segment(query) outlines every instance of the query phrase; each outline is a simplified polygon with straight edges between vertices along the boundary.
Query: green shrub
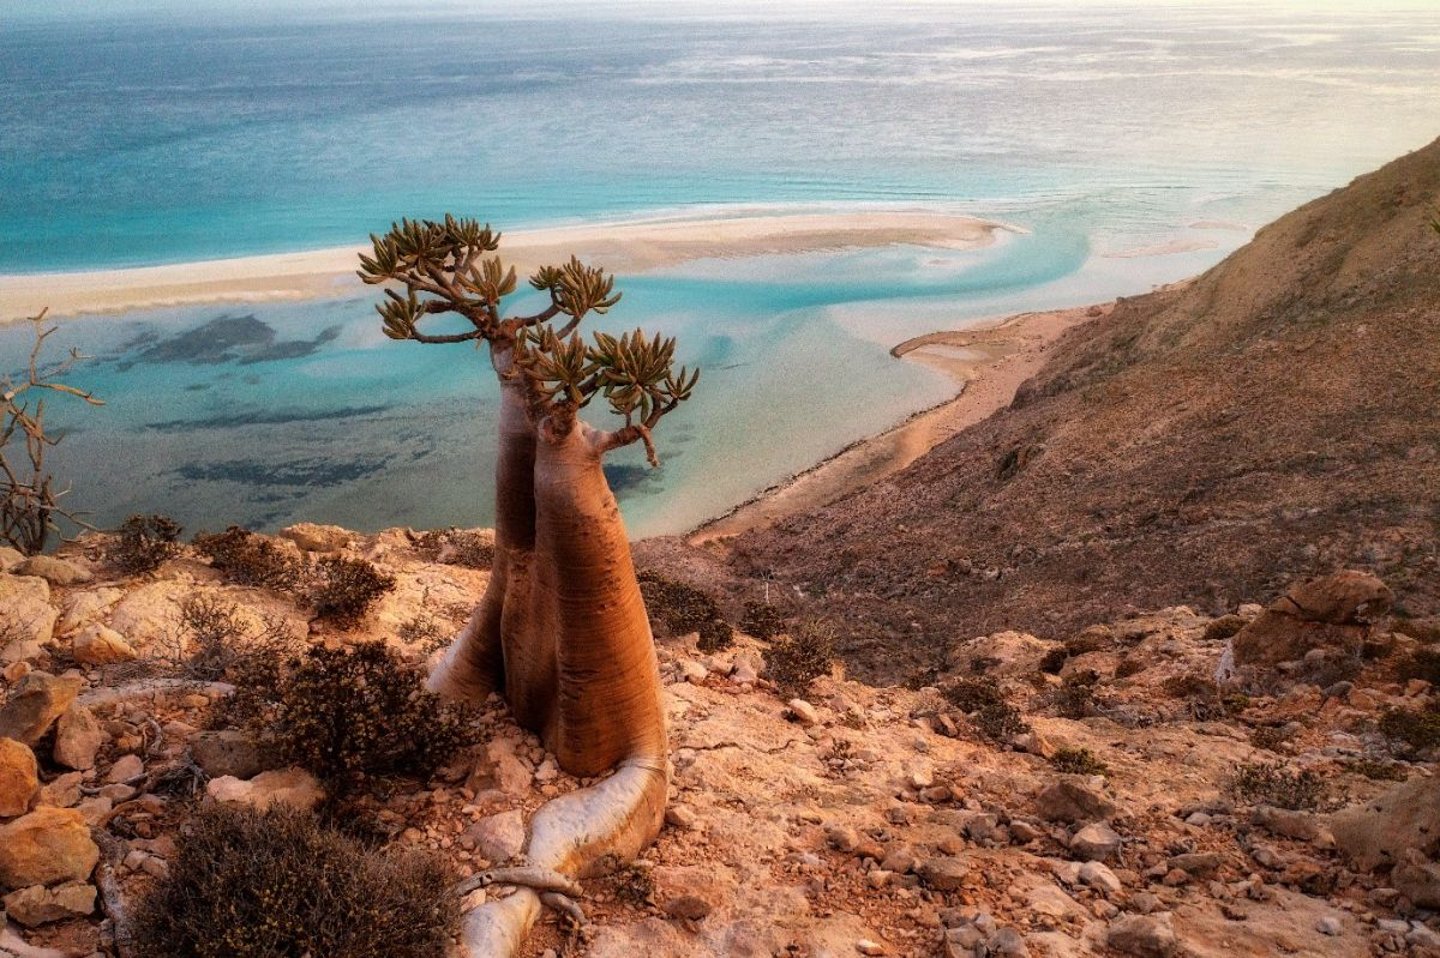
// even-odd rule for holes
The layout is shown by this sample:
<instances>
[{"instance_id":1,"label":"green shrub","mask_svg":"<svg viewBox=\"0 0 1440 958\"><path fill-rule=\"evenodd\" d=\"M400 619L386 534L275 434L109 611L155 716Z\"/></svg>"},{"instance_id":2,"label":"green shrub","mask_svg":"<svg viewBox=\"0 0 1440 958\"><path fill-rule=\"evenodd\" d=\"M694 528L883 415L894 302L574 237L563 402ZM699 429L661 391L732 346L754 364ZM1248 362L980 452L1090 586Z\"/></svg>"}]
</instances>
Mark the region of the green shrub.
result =
<instances>
[{"instance_id":1,"label":"green shrub","mask_svg":"<svg viewBox=\"0 0 1440 958\"><path fill-rule=\"evenodd\" d=\"M784 636L764 654L765 673L779 688L784 695L801 695L815 679L830 672L835 653L836 629L821 620L808 620L796 626L789 635Z\"/></svg>"},{"instance_id":2,"label":"green shrub","mask_svg":"<svg viewBox=\"0 0 1440 958\"><path fill-rule=\"evenodd\" d=\"M722 618L718 606L711 597L702 591L686 584L649 572L643 572L637 577L648 613L662 622L670 635L680 636L699 631L706 623Z\"/></svg>"},{"instance_id":3,"label":"green shrub","mask_svg":"<svg viewBox=\"0 0 1440 958\"><path fill-rule=\"evenodd\" d=\"M238 526L232 526L222 533L196 535L194 542L196 549L210 559L211 566L221 572L229 582L240 585L264 587L283 591L296 589L303 579L304 565L298 558L264 536L257 535Z\"/></svg>"},{"instance_id":4,"label":"green shrub","mask_svg":"<svg viewBox=\"0 0 1440 958\"><path fill-rule=\"evenodd\" d=\"M1440 648L1420 648L1397 663L1397 677L1402 681L1418 679L1428 682L1435 688L1440 689Z\"/></svg>"},{"instance_id":5,"label":"green shrub","mask_svg":"<svg viewBox=\"0 0 1440 958\"><path fill-rule=\"evenodd\" d=\"M396 580L394 576L380 572L373 564L363 559L327 555L316 562L314 570L314 583L310 590L309 599L318 617L332 622L342 627L351 627L358 623L369 609L380 597L394 588Z\"/></svg>"},{"instance_id":6,"label":"green shrub","mask_svg":"<svg viewBox=\"0 0 1440 958\"><path fill-rule=\"evenodd\" d=\"M1241 801L1250 804L1265 804L1292 810L1314 810L1326 795L1326 784L1318 773L1310 769L1293 771L1278 763L1244 763L1239 766L1230 784L1230 791Z\"/></svg>"},{"instance_id":7,"label":"green shrub","mask_svg":"<svg viewBox=\"0 0 1440 958\"><path fill-rule=\"evenodd\" d=\"M1060 747L1048 761L1055 769L1063 773L1092 775L1097 774L1105 774L1109 767L1088 748Z\"/></svg>"},{"instance_id":8,"label":"green shrub","mask_svg":"<svg viewBox=\"0 0 1440 958\"><path fill-rule=\"evenodd\" d=\"M424 690L422 670L406 664L382 642L367 642L340 649L312 647L286 665L274 687L273 700L256 721L254 731L275 745L282 757L332 782L332 790L346 791L368 776L396 774L427 775L474 739L469 713Z\"/></svg>"},{"instance_id":9,"label":"green shrub","mask_svg":"<svg viewBox=\"0 0 1440 958\"><path fill-rule=\"evenodd\" d=\"M733 629L729 624L720 619L713 619L701 625L699 629L697 647L701 652L714 652L730 648L733 644Z\"/></svg>"},{"instance_id":10,"label":"green shrub","mask_svg":"<svg viewBox=\"0 0 1440 958\"><path fill-rule=\"evenodd\" d=\"M790 617L777 605L752 601L745 603L743 615L740 624L741 631L758 639L767 641L784 632L788 626Z\"/></svg>"},{"instance_id":11,"label":"green shrub","mask_svg":"<svg viewBox=\"0 0 1440 958\"><path fill-rule=\"evenodd\" d=\"M312 815L278 807L266 812L218 803L200 808L182 831L169 871L138 904L131 929L131 953L151 958L301 958L435 958L445 953L458 920L458 901L446 891L454 878L436 858L411 851L374 850L320 825Z\"/></svg>"},{"instance_id":12,"label":"green shrub","mask_svg":"<svg viewBox=\"0 0 1440 958\"><path fill-rule=\"evenodd\" d=\"M139 575L152 571L180 552L181 547L177 541L183 528L167 516L135 514L129 517L121 526L116 536L107 545L104 551L104 559L124 575Z\"/></svg>"},{"instance_id":13,"label":"green shrub","mask_svg":"<svg viewBox=\"0 0 1440 958\"><path fill-rule=\"evenodd\" d=\"M1440 710L1433 706L1425 711L1397 708L1388 708L1379 720L1379 729L1389 742L1392 750L1403 755L1412 755L1440 746Z\"/></svg>"}]
</instances>

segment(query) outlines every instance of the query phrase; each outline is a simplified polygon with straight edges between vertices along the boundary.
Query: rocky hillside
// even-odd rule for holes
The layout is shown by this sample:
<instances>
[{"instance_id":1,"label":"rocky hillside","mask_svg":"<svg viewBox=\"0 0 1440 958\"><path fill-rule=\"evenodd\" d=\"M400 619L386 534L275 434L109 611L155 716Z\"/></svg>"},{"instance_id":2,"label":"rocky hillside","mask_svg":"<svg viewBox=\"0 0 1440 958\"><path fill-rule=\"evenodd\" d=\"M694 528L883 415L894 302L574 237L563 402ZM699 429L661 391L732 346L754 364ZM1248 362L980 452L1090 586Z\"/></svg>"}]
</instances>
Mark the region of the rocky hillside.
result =
<instances>
[{"instance_id":1,"label":"rocky hillside","mask_svg":"<svg viewBox=\"0 0 1440 958\"><path fill-rule=\"evenodd\" d=\"M1401 954L1440 957L1440 800L1435 773L1440 635L1408 635L1385 616L1392 597L1383 584L1358 572L1302 586L1267 609L1245 604L1220 619L1180 606L1088 627L1064 643L1013 630L948 642L933 685L912 690L864 686L815 661L819 677L777 689L776 650L786 642L707 630L707 653L693 632L660 641L675 774L666 829L638 866L585 882L580 928L550 913L532 941L531 955L854 956L1223 958ZM354 650L377 638L417 665L455 627L486 580L484 536L445 541L400 529L362 537L335 528L300 527L269 537L180 550L149 574L128 576L113 565L113 544L95 537L53 559L1 558L0 835L0 955L60 958L113 955L114 916L166 878L196 808L214 802L318 806L326 786L305 767L284 767L254 726L236 722L246 650ZM373 780L345 808L346 825L386 845L431 850L459 876L517 860L532 811L577 783L493 700L464 726L465 744L430 775ZM364 614L340 626L287 584L237 584L266 567L327 559L366 560L394 583ZM706 601L669 581L650 580L651 610L659 622L689 615ZM324 708L326 689L312 684L311 708ZM504 887L474 890L471 903Z\"/></svg>"},{"instance_id":2,"label":"rocky hillside","mask_svg":"<svg viewBox=\"0 0 1440 958\"><path fill-rule=\"evenodd\" d=\"M946 442L901 474L771 530L746 534L733 544L735 571L790 583L843 623L846 659L865 677L893 681L936 668L949 638L1017 627L1058 639L1127 610L1184 603L1218 615L1248 598L1277 595L1291 579L1351 567L1373 571L1396 588L1399 612L1420 617L1440 613L1440 237L1428 225L1440 201L1439 140L1263 228L1251 243L1187 286L1130 299L1066 335L1043 372L1022 387L1010 408Z\"/></svg>"}]
</instances>

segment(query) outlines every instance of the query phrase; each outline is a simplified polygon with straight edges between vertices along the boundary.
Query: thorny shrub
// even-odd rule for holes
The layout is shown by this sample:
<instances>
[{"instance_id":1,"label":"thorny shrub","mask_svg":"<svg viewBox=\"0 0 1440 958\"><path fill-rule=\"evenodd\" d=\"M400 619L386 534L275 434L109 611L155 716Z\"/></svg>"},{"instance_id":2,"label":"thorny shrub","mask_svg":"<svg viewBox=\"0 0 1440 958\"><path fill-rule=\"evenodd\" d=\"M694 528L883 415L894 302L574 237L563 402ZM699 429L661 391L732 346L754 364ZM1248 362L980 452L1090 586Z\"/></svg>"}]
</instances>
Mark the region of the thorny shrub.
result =
<instances>
[{"instance_id":1,"label":"thorny shrub","mask_svg":"<svg viewBox=\"0 0 1440 958\"><path fill-rule=\"evenodd\" d=\"M610 854L606 858L600 870L609 872L609 880L614 883L614 895L620 901L633 907L643 908L652 903L656 890L655 883L649 869L638 862L622 860Z\"/></svg>"},{"instance_id":2,"label":"thorny shrub","mask_svg":"<svg viewBox=\"0 0 1440 958\"><path fill-rule=\"evenodd\" d=\"M1396 762L1362 758L1349 763L1346 768L1368 779L1380 781L1404 782L1408 777L1408 773L1404 766Z\"/></svg>"},{"instance_id":3,"label":"thorny shrub","mask_svg":"<svg viewBox=\"0 0 1440 958\"><path fill-rule=\"evenodd\" d=\"M1241 763L1228 787L1237 799L1248 804L1264 804L1291 810L1312 810L1318 807L1326 794L1326 783L1318 773L1310 769L1296 771L1288 769L1282 762L1270 763Z\"/></svg>"},{"instance_id":4,"label":"thorny shrub","mask_svg":"<svg viewBox=\"0 0 1440 958\"><path fill-rule=\"evenodd\" d=\"M1038 664L1039 672L1052 675L1059 674L1070 654L1064 646L1057 646L1047 651Z\"/></svg>"},{"instance_id":5,"label":"thorny shrub","mask_svg":"<svg viewBox=\"0 0 1440 958\"><path fill-rule=\"evenodd\" d=\"M167 516L135 514L129 517L104 549L104 560L125 575L138 575L150 572L180 552L181 546L177 541L183 528Z\"/></svg>"},{"instance_id":6,"label":"thorny shrub","mask_svg":"<svg viewBox=\"0 0 1440 958\"><path fill-rule=\"evenodd\" d=\"M1088 748L1060 747L1048 760L1050 765L1060 772L1065 773L1090 775L1105 774L1109 767Z\"/></svg>"},{"instance_id":7,"label":"thorny shrub","mask_svg":"<svg viewBox=\"0 0 1440 958\"><path fill-rule=\"evenodd\" d=\"M199 808L182 832L168 872L138 905L131 928L131 953L152 958L268 958L309 955L330 958L432 958L445 952L458 921L458 901L446 891L454 877L436 857L410 850L374 850L323 826L310 814L278 807L265 812L217 803Z\"/></svg>"},{"instance_id":8,"label":"thorny shrub","mask_svg":"<svg viewBox=\"0 0 1440 958\"><path fill-rule=\"evenodd\" d=\"M941 693L950 704L967 715L971 722L984 737L996 743L1007 743L1017 735L1030 731L1019 710L1007 701L996 679L986 677L958 679L941 688Z\"/></svg>"},{"instance_id":9,"label":"thorny shrub","mask_svg":"<svg viewBox=\"0 0 1440 958\"><path fill-rule=\"evenodd\" d=\"M1411 756L1440 746L1440 706L1433 705L1424 711L1399 708L1389 708L1383 714L1378 724L1380 732L1387 739L1392 750L1400 755Z\"/></svg>"},{"instance_id":10,"label":"thorny shrub","mask_svg":"<svg viewBox=\"0 0 1440 958\"><path fill-rule=\"evenodd\" d=\"M262 587L284 591L295 590L303 578L303 562L268 538L253 533L238 526L232 526L220 533L197 535L194 540L195 548L210 559L211 566L222 573L228 581L235 584Z\"/></svg>"},{"instance_id":11,"label":"thorny shrub","mask_svg":"<svg viewBox=\"0 0 1440 958\"><path fill-rule=\"evenodd\" d=\"M274 700L252 729L274 744L282 757L330 781L332 790L347 791L368 776L399 774L427 775L473 739L469 713L423 690L421 669L404 663L397 653L381 642L366 642L335 650L313 646L284 667L274 690Z\"/></svg>"},{"instance_id":12,"label":"thorny shrub","mask_svg":"<svg viewBox=\"0 0 1440 958\"><path fill-rule=\"evenodd\" d=\"M713 619L703 624L699 628L697 645L698 651L710 653L723 650L732 647L734 640L734 631L728 623L720 619Z\"/></svg>"},{"instance_id":13,"label":"thorny shrub","mask_svg":"<svg viewBox=\"0 0 1440 958\"><path fill-rule=\"evenodd\" d=\"M815 679L830 672L835 654L836 631L832 625L816 618L800 623L764 653L765 673L784 695L802 695Z\"/></svg>"},{"instance_id":14,"label":"thorny shrub","mask_svg":"<svg viewBox=\"0 0 1440 958\"><path fill-rule=\"evenodd\" d=\"M722 618L718 606L708 594L689 585L649 572L642 572L637 577L647 610L653 618L658 617L671 635L681 636L698 631L708 623Z\"/></svg>"},{"instance_id":15,"label":"thorny shrub","mask_svg":"<svg viewBox=\"0 0 1440 958\"><path fill-rule=\"evenodd\" d=\"M1274 752L1278 752L1283 744L1291 739L1294 734L1294 729L1288 726L1261 726L1256 728L1251 732L1250 741L1254 747Z\"/></svg>"},{"instance_id":16,"label":"thorny shrub","mask_svg":"<svg viewBox=\"0 0 1440 958\"><path fill-rule=\"evenodd\" d=\"M790 618L778 605L762 602L749 601L745 603L740 626L741 631L755 638L767 641L784 632L788 626Z\"/></svg>"},{"instance_id":17,"label":"thorny shrub","mask_svg":"<svg viewBox=\"0 0 1440 958\"><path fill-rule=\"evenodd\" d=\"M1396 664L1397 678L1403 681L1418 679L1428 682L1435 688L1440 688L1440 647L1419 648Z\"/></svg>"},{"instance_id":18,"label":"thorny shrub","mask_svg":"<svg viewBox=\"0 0 1440 958\"><path fill-rule=\"evenodd\" d=\"M1121 658L1116 664L1113 677L1118 680L1131 677L1145 670L1146 666L1141 660L1127 656Z\"/></svg>"},{"instance_id":19,"label":"thorny shrub","mask_svg":"<svg viewBox=\"0 0 1440 958\"><path fill-rule=\"evenodd\" d=\"M423 554L436 561L446 564L481 570L493 568L495 556L495 547L491 538L475 531L451 528L443 530L430 530L419 534L415 539L416 546Z\"/></svg>"},{"instance_id":20,"label":"thorny shrub","mask_svg":"<svg viewBox=\"0 0 1440 958\"><path fill-rule=\"evenodd\" d=\"M1082 670L1065 677L1060 685L1051 695L1051 700L1057 714L1063 717L1077 720L1095 715L1098 711L1094 686L1098 683L1099 675L1093 670Z\"/></svg>"},{"instance_id":21,"label":"thorny shrub","mask_svg":"<svg viewBox=\"0 0 1440 958\"><path fill-rule=\"evenodd\" d=\"M371 563L363 559L335 556L327 556L318 560L314 568L314 581L309 592L309 600L319 618L328 620L342 627L350 627L358 623L369 609L380 597L394 588L396 581L394 576L381 572Z\"/></svg>"},{"instance_id":22,"label":"thorny shrub","mask_svg":"<svg viewBox=\"0 0 1440 958\"><path fill-rule=\"evenodd\" d=\"M238 606L216 596L198 594L189 596L180 605L180 631L169 636L168 667L182 677L205 681L242 679L249 676L251 668L263 659L277 661L294 650L295 643L282 622L267 622L263 630L255 634L240 615Z\"/></svg>"}]
</instances>

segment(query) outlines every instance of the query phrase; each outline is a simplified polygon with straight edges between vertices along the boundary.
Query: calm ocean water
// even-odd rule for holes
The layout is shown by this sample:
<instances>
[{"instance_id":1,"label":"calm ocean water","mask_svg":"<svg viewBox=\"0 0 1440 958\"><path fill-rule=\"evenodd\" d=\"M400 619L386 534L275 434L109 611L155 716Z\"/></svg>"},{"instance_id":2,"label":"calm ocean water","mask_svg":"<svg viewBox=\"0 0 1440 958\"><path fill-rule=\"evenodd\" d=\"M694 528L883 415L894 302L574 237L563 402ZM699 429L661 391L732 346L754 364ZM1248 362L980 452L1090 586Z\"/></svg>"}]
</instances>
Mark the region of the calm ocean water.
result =
<instances>
[{"instance_id":1,"label":"calm ocean water","mask_svg":"<svg viewBox=\"0 0 1440 958\"><path fill-rule=\"evenodd\" d=\"M238 4L61 3L42 11L0 0L0 273L162 263L353 243L401 215L473 214L505 228L687 211L937 208L1005 220L1029 232L968 254L908 248L693 264L621 281L627 297L606 324L658 326L681 336L683 357L706 368L696 400L663 429L661 471L622 456L611 472L634 533L678 531L949 392L931 372L891 360L885 349L908 336L989 316L1137 292L1206 269L1272 217L1440 134L1440 8L1356 5L944 4L803 7L782 19L696 5L589 6L557 12L496 4L363 14L313 5L234 9ZM167 510L193 528L233 521L271 527L301 518L364 527L487 523L493 383L474 351L383 341L363 290L338 289L335 300L299 305L164 310L66 322L61 339L97 357L72 376L110 401L101 412L53 411L71 430L56 463L74 478L73 500L107 524L134 510ZM13 366L23 346L23 330L0 330L0 368Z\"/></svg>"}]
</instances>

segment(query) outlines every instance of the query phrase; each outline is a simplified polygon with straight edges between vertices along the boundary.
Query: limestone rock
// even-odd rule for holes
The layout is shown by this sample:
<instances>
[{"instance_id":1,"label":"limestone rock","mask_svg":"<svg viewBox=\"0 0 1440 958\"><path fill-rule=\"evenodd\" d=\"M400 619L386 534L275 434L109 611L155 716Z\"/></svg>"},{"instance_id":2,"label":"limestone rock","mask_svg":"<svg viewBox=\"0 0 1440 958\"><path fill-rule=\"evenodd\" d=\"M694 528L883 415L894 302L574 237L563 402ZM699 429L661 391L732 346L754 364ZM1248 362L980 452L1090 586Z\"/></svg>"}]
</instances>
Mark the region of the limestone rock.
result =
<instances>
[{"instance_id":1,"label":"limestone rock","mask_svg":"<svg viewBox=\"0 0 1440 958\"><path fill-rule=\"evenodd\" d=\"M788 715L803 727L811 727L820 723L819 713L813 705L801 698L792 698L787 703Z\"/></svg>"},{"instance_id":2,"label":"limestone rock","mask_svg":"<svg viewBox=\"0 0 1440 958\"><path fill-rule=\"evenodd\" d=\"M112 586L70 593L62 603L59 619L55 626L55 631L63 636L97 620L124 597L124 591Z\"/></svg>"},{"instance_id":3,"label":"limestone rock","mask_svg":"<svg viewBox=\"0 0 1440 958\"><path fill-rule=\"evenodd\" d=\"M109 737L89 708L73 702L61 716L58 723L52 756L58 764L76 770L87 770L94 767L97 753Z\"/></svg>"},{"instance_id":4,"label":"limestone rock","mask_svg":"<svg viewBox=\"0 0 1440 958\"><path fill-rule=\"evenodd\" d=\"M27 745L10 738L0 738L0 818L11 818L22 815L28 810L30 802L39 788L38 765L34 754Z\"/></svg>"},{"instance_id":5,"label":"limestone rock","mask_svg":"<svg viewBox=\"0 0 1440 958\"><path fill-rule=\"evenodd\" d=\"M1083 864L1080 868L1077 875L1078 881L1083 885L1094 888L1109 896L1118 895L1123 889L1122 883L1110 868L1097 861L1091 861Z\"/></svg>"},{"instance_id":6,"label":"limestone rock","mask_svg":"<svg viewBox=\"0 0 1440 958\"><path fill-rule=\"evenodd\" d=\"M96 890L94 886L82 881L69 881L50 889L42 885L30 886L4 896L5 911L21 925L32 928L43 924L73 918L90 916L95 910Z\"/></svg>"},{"instance_id":7,"label":"limestone rock","mask_svg":"<svg viewBox=\"0 0 1440 958\"><path fill-rule=\"evenodd\" d=\"M9 572L25 560L26 556L18 550L8 546L0 546L0 572Z\"/></svg>"},{"instance_id":8,"label":"limestone rock","mask_svg":"<svg viewBox=\"0 0 1440 958\"><path fill-rule=\"evenodd\" d=\"M200 731L189 743L190 752L194 761L212 778L229 776L240 779L249 779L273 766L273 757L248 733L236 730Z\"/></svg>"},{"instance_id":9,"label":"limestone rock","mask_svg":"<svg viewBox=\"0 0 1440 958\"><path fill-rule=\"evenodd\" d=\"M81 786L83 782L83 773L77 771L60 775L40 788L38 796L35 801L37 806L49 806L65 808L73 807L79 804L81 797Z\"/></svg>"},{"instance_id":10,"label":"limestone rock","mask_svg":"<svg viewBox=\"0 0 1440 958\"><path fill-rule=\"evenodd\" d=\"M14 568L15 574L42 578L54 585L67 586L90 582L94 575L87 569L75 563L47 555L38 555L27 558Z\"/></svg>"},{"instance_id":11,"label":"limestone rock","mask_svg":"<svg viewBox=\"0 0 1440 958\"><path fill-rule=\"evenodd\" d=\"M131 661L137 658L138 654L119 633L99 623L92 623L81 630L73 640L73 654L76 661L88 665L103 665Z\"/></svg>"},{"instance_id":12,"label":"limestone rock","mask_svg":"<svg viewBox=\"0 0 1440 958\"><path fill-rule=\"evenodd\" d=\"M1081 776L1065 776L1044 788L1036 797L1036 811L1045 820L1075 824L1109 820L1118 810L1114 803L1093 787Z\"/></svg>"},{"instance_id":13,"label":"limestone rock","mask_svg":"<svg viewBox=\"0 0 1440 958\"><path fill-rule=\"evenodd\" d=\"M144 761L136 754L127 754L116 760L110 769L106 777L106 783L129 783L144 774Z\"/></svg>"},{"instance_id":14,"label":"limestone rock","mask_svg":"<svg viewBox=\"0 0 1440 958\"><path fill-rule=\"evenodd\" d=\"M15 889L36 885L48 885L66 881L86 881L99 859L99 850L91 838L89 825L78 810L43 807L0 827L0 887Z\"/></svg>"},{"instance_id":15,"label":"limestone rock","mask_svg":"<svg viewBox=\"0 0 1440 958\"><path fill-rule=\"evenodd\" d=\"M323 789L313 775L301 769L293 768L264 772L247 781L231 776L224 776L210 780L206 793L216 801L242 803L262 811L277 802L303 811L312 811L324 798Z\"/></svg>"},{"instance_id":16,"label":"limestone rock","mask_svg":"<svg viewBox=\"0 0 1440 958\"><path fill-rule=\"evenodd\" d=\"M0 663L8 664L38 655L41 647L51 642L58 613L50 604L50 588L46 581L37 577L0 574L0 635L10 639L0 650Z\"/></svg>"},{"instance_id":17,"label":"limestone rock","mask_svg":"<svg viewBox=\"0 0 1440 958\"><path fill-rule=\"evenodd\" d=\"M73 677L56 677L41 671L32 671L21 679L13 688L4 706L0 708L0 737L12 738L32 747L49 729L74 701L82 685L81 679Z\"/></svg>"},{"instance_id":18,"label":"limestone rock","mask_svg":"<svg viewBox=\"0 0 1440 958\"><path fill-rule=\"evenodd\" d=\"M526 835L522 813L517 809L489 816L471 825L462 833L461 843L470 845L482 856L493 864L504 862L518 855L524 847Z\"/></svg>"},{"instance_id":19,"label":"limestone rock","mask_svg":"<svg viewBox=\"0 0 1440 958\"><path fill-rule=\"evenodd\" d=\"M953 641L946 649L946 669L950 671L969 672L975 659L984 660L990 663L987 674L1006 676L1026 674L1036 671L1045 655L1058 645L1028 634L1012 631L1003 631L970 640Z\"/></svg>"},{"instance_id":20,"label":"limestone rock","mask_svg":"<svg viewBox=\"0 0 1440 958\"><path fill-rule=\"evenodd\" d=\"M943 857L925 861L917 868L917 872L927 886L938 891L955 891L961 888L964 880L968 875L970 868L964 860L956 857Z\"/></svg>"},{"instance_id":21,"label":"limestone rock","mask_svg":"<svg viewBox=\"0 0 1440 958\"><path fill-rule=\"evenodd\" d=\"M1392 873L1391 884L1417 907L1431 909L1440 909L1440 864L1425 861L1421 856L1413 854L1408 856L1406 861L1396 866Z\"/></svg>"},{"instance_id":22,"label":"limestone rock","mask_svg":"<svg viewBox=\"0 0 1440 958\"><path fill-rule=\"evenodd\" d=\"M1096 822L1079 829L1071 839L1069 848L1074 856L1083 861L1106 862L1118 853L1122 845L1122 837L1105 824Z\"/></svg>"},{"instance_id":23,"label":"limestone rock","mask_svg":"<svg viewBox=\"0 0 1440 958\"><path fill-rule=\"evenodd\" d=\"M1230 639L1230 648L1235 666L1273 666L1283 662L1302 659L1313 649L1335 650L1347 654L1358 654L1368 631L1369 623L1388 612L1394 598L1391 590L1375 577L1363 572L1344 571L1294 586Z\"/></svg>"},{"instance_id":24,"label":"limestone rock","mask_svg":"<svg viewBox=\"0 0 1440 958\"><path fill-rule=\"evenodd\" d=\"M1337 847L1361 870L1370 871L1383 864L1400 862L1406 849L1415 849L1432 858L1440 854L1440 776L1414 778L1393 788L1369 802L1341 810L1331 818L1331 827Z\"/></svg>"},{"instance_id":25,"label":"limestone rock","mask_svg":"<svg viewBox=\"0 0 1440 958\"><path fill-rule=\"evenodd\" d=\"M128 593L112 610L109 617L110 628L123 635L133 648L142 649L150 643L179 632L181 625L181 606L194 590L191 584L175 581L157 581L143 586Z\"/></svg>"},{"instance_id":26,"label":"limestone rock","mask_svg":"<svg viewBox=\"0 0 1440 958\"><path fill-rule=\"evenodd\" d=\"M299 523L280 530L279 537L293 541L301 550L309 552L331 553L341 551L349 547L353 537L349 531L339 526L308 523Z\"/></svg>"},{"instance_id":27,"label":"limestone rock","mask_svg":"<svg viewBox=\"0 0 1440 958\"><path fill-rule=\"evenodd\" d=\"M1170 958L1179 952L1179 944L1168 913L1156 915L1132 915L1115 922L1108 930L1106 942L1110 947L1121 954L1145 958Z\"/></svg>"}]
</instances>

